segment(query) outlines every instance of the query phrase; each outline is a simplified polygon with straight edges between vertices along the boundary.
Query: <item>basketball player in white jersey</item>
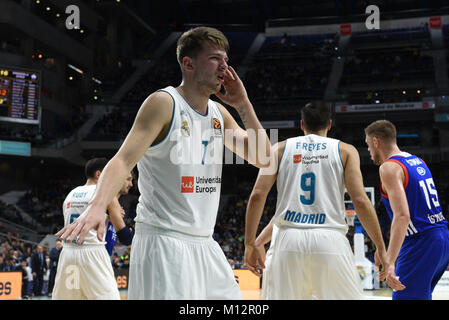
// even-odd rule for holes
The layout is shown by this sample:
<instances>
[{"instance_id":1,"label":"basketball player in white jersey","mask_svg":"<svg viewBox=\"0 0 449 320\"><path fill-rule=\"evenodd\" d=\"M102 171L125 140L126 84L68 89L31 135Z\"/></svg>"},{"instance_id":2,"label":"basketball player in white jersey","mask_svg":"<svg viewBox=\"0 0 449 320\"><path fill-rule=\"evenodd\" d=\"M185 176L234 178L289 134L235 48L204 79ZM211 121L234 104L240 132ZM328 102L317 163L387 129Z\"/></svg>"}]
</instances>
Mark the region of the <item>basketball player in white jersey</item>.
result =
<instances>
[{"instance_id":1,"label":"basketball player in white jersey","mask_svg":"<svg viewBox=\"0 0 449 320\"><path fill-rule=\"evenodd\" d=\"M264 256L263 247L255 244L257 229L267 196L273 184L277 182L278 197L274 219L274 225L278 228L271 245L272 255L266 282L268 286L266 293L266 299L363 299L361 280L355 265L353 253L346 235L348 228L345 219L344 194L345 185L349 193L360 221L377 248L375 265L387 264L385 246L375 211L364 190L358 152L353 146L328 137L327 133L331 126L331 112L324 102L317 101L308 104L301 109L301 127L305 135L285 140L273 147L273 163L278 164L278 172L274 174L265 174L266 169L261 169L250 197L247 208L244 261L254 273L259 266L264 267Z\"/></svg>"},{"instance_id":2,"label":"basketball player in white jersey","mask_svg":"<svg viewBox=\"0 0 449 320\"><path fill-rule=\"evenodd\" d=\"M59 260L52 297L55 300L81 300L85 299L92 300L120 300L120 296L110 260L110 258L105 247L105 243L104 239L98 239L96 231L90 230L81 244L66 242L63 247ZM87 180L85 185L77 187L68 194L63 204L64 225L68 225L83 212L94 194L100 174L108 160L104 158L95 158L88 161L85 166L85 173ZM106 209L103 213L103 220L107 219ZM110 210L110 215L117 210ZM116 215L120 216L120 211Z\"/></svg>"},{"instance_id":3,"label":"basketball player in white jersey","mask_svg":"<svg viewBox=\"0 0 449 320\"><path fill-rule=\"evenodd\" d=\"M89 206L82 216L56 234L63 239L82 241L90 229L98 230L99 237L104 233L104 221L101 214L118 190L127 173L137 164L139 173L138 186L141 194L137 208L135 231L131 249L128 299L242 299L241 293L230 266L217 242L212 239L220 197L223 145L250 163L258 167L268 166L268 161L256 156L259 151L264 155L269 156L271 149L269 140L255 113L244 86L234 69L228 65L228 41L222 33L214 28L198 27L183 33L177 42L177 59L181 67L183 82L177 87L167 87L152 94L145 100L137 114L134 124L117 154L112 158L101 175L96 193ZM246 130L240 127L226 108L210 99L212 93L237 110ZM249 139L248 129L256 131L255 140ZM238 148L236 141L242 141L245 148ZM225 129L230 129L233 135L225 134ZM226 93L219 93L223 85Z\"/></svg>"}]
</instances>

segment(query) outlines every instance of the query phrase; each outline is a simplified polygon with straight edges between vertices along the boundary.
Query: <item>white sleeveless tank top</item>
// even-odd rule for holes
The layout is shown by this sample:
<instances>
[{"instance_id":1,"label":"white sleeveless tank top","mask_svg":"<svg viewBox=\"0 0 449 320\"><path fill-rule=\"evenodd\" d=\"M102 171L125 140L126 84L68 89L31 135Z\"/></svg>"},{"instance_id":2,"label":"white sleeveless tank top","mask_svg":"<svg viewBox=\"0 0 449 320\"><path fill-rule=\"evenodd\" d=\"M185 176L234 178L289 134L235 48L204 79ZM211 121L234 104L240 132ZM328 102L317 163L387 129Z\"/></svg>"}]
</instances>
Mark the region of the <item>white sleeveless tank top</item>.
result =
<instances>
[{"instance_id":1,"label":"white sleeveless tank top","mask_svg":"<svg viewBox=\"0 0 449 320\"><path fill-rule=\"evenodd\" d=\"M280 227L284 226L300 228L331 228L340 230L346 234L348 227L345 220L344 193L344 169L339 150L339 140L312 134L287 139L280 163L277 181L278 195L275 216L275 224Z\"/></svg>"},{"instance_id":2,"label":"white sleeveless tank top","mask_svg":"<svg viewBox=\"0 0 449 320\"><path fill-rule=\"evenodd\" d=\"M74 220L82 214L87 207L89 202L92 198L96 189L96 185L90 185L86 186L79 186L72 190L67 196L63 204L63 208L64 224L66 226L73 222ZM95 230L91 229L86 236L84 240L83 244L88 244L103 245L106 243L103 236L103 241L99 241L97 237L97 233ZM108 217L105 212L105 222Z\"/></svg>"},{"instance_id":3,"label":"white sleeveless tank top","mask_svg":"<svg viewBox=\"0 0 449 320\"><path fill-rule=\"evenodd\" d=\"M199 113L189 105L174 87L169 87L159 90L170 94L174 102L173 113L169 131L165 138L160 142L151 146L145 153L137 165L139 173L138 186L141 194L137 207L136 221L197 236L211 236L214 230L220 198L224 145L223 141L224 133L223 117L216 102L209 100L206 115Z\"/></svg>"}]
</instances>

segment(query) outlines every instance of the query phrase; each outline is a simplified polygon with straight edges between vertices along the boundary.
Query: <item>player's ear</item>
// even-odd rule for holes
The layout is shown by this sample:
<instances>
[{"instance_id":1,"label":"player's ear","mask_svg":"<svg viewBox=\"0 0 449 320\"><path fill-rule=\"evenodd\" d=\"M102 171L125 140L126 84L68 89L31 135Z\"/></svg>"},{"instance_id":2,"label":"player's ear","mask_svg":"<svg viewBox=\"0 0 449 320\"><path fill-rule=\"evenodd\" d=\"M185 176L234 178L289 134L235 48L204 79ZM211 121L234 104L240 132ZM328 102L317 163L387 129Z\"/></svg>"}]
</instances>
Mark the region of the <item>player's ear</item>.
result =
<instances>
[{"instance_id":1,"label":"player's ear","mask_svg":"<svg viewBox=\"0 0 449 320\"><path fill-rule=\"evenodd\" d=\"M327 131L331 131L330 130L332 126L332 120L329 120L329 122L328 126Z\"/></svg>"},{"instance_id":2,"label":"player's ear","mask_svg":"<svg viewBox=\"0 0 449 320\"><path fill-rule=\"evenodd\" d=\"M378 148L380 144L380 140L376 137L375 136L372 138L373 144L376 148Z\"/></svg>"},{"instance_id":3,"label":"player's ear","mask_svg":"<svg viewBox=\"0 0 449 320\"><path fill-rule=\"evenodd\" d=\"M193 59L191 57L185 56L182 60L183 67L185 71L189 71L193 70Z\"/></svg>"},{"instance_id":4,"label":"player's ear","mask_svg":"<svg viewBox=\"0 0 449 320\"><path fill-rule=\"evenodd\" d=\"M303 120L300 120L300 127L302 131L306 131L304 129L304 125Z\"/></svg>"},{"instance_id":5,"label":"player's ear","mask_svg":"<svg viewBox=\"0 0 449 320\"><path fill-rule=\"evenodd\" d=\"M99 179L100 175L101 175L101 171L100 170L96 170L95 175L94 174L95 179Z\"/></svg>"}]
</instances>

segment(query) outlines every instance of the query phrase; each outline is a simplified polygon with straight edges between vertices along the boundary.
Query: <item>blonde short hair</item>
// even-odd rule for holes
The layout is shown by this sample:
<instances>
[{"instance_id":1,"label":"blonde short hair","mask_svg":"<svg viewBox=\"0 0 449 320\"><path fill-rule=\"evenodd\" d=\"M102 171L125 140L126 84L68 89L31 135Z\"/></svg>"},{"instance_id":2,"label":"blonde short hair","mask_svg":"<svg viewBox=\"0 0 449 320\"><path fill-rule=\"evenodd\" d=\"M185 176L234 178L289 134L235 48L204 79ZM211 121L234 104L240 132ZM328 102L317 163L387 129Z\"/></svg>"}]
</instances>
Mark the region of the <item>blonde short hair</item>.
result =
<instances>
[{"instance_id":1,"label":"blonde short hair","mask_svg":"<svg viewBox=\"0 0 449 320\"><path fill-rule=\"evenodd\" d=\"M224 50L228 53L229 49L229 43L225 35L220 31L214 28L208 27L197 27L184 32L178 40L177 44L176 53L178 62L182 68L182 61L185 56L195 58L200 50L202 49L205 42L208 42L217 47Z\"/></svg>"},{"instance_id":2,"label":"blonde short hair","mask_svg":"<svg viewBox=\"0 0 449 320\"><path fill-rule=\"evenodd\" d=\"M365 133L367 136L374 137L387 142L396 142L397 131L395 125L391 122L387 120L377 120L365 128Z\"/></svg>"}]
</instances>

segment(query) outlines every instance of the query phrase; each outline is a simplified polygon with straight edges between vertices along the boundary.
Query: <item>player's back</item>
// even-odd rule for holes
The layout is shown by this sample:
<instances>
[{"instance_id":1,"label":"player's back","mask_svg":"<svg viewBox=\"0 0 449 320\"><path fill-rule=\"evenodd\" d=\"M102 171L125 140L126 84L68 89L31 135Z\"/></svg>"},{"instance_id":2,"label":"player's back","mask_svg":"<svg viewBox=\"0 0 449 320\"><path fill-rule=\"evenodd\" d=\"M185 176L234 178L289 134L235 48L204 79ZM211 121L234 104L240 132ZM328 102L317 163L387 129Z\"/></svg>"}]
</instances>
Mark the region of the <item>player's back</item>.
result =
<instances>
[{"instance_id":1,"label":"player's back","mask_svg":"<svg viewBox=\"0 0 449 320\"><path fill-rule=\"evenodd\" d=\"M403 170L405 179L404 184L404 188L407 198L410 215L410 223L406 235L406 239L411 236L436 227L443 227L447 228L448 223L443 214L437 190L430 170L422 159L414 155L404 152L400 155L391 157L386 161L394 162L400 165ZM393 214L388 197L381 189L382 199L389 215L392 220Z\"/></svg>"},{"instance_id":2,"label":"player's back","mask_svg":"<svg viewBox=\"0 0 449 320\"><path fill-rule=\"evenodd\" d=\"M311 134L288 139L286 141L279 167L277 182L278 195L275 222L279 227L286 226L300 228L333 228L346 233L348 228L345 220L344 199L344 169L339 150L339 140Z\"/></svg>"},{"instance_id":3,"label":"player's back","mask_svg":"<svg viewBox=\"0 0 449 320\"><path fill-rule=\"evenodd\" d=\"M77 218L82 214L87 207L89 202L92 198L96 189L96 185L88 185L86 186L79 186L72 190L67 196L63 204L64 225L66 226L73 222ZM100 242L97 237L97 232L94 230L90 230L86 236L83 244L105 244L105 242ZM108 217L105 213L105 219Z\"/></svg>"}]
</instances>

